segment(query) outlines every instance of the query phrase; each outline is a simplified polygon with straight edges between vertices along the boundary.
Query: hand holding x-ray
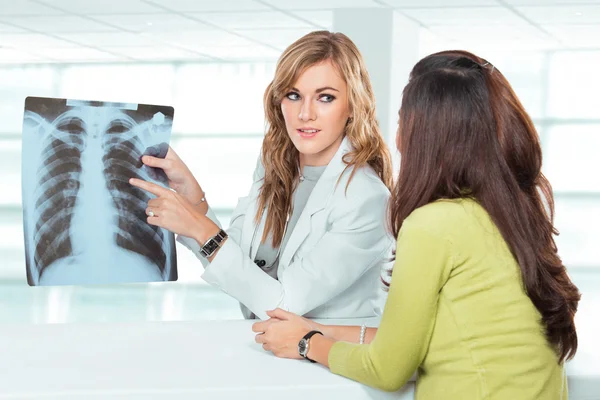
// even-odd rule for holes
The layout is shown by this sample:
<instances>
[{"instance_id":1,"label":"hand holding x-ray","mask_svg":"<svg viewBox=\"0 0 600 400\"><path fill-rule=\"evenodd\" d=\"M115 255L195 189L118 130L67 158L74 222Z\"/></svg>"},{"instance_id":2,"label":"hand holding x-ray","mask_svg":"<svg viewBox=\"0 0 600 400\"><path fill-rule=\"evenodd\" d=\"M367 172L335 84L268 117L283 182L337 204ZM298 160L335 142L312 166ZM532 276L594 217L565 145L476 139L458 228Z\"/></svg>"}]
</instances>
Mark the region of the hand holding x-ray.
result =
<instances>
[{"instance_id":1,"label":"hand holding x-ray","mask_svg":"<svg viewBox=\"0 0 600 400\"><path fill-rule=\"evenodd\" d=\"M176 192L165 188L154 183L135 178L130 178L130 184L147 192L156 197L148 201L148 205L146 209L147 221L150 224L167 230L173 233L194 238L203 242L202 238L208 238L211 232L215 235L219 230L218 226L201 212L189 201L184 197Z\"/></svg>"},{"instance_id":2,"label":"hand holding x-ray","mask_svg":"<svg viewBox=\"0 0 600 400\"><path fill-rule=\"evenodd\" d=\"M142 157L142 162L147 166L163 170L168 180L169 187L194 204L198 202L203 196L203 192L199 184L185 163L181 159L173 149L169 146L166 156L162 158L151 156L146 156Z\"/></svg>"}]
</instances>

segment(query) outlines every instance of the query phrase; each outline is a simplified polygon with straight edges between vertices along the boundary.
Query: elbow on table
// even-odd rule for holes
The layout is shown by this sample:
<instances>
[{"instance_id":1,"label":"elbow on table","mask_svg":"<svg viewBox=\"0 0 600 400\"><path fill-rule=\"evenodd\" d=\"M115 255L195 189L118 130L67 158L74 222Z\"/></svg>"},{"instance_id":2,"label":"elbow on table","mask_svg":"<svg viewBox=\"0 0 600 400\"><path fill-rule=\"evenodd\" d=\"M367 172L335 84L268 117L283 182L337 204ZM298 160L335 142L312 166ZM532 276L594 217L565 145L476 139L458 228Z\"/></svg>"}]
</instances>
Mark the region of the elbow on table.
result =
<instances>
[{"instance_id":1,"label":"elbow on table","mask_svg":"<svg viewBox=\"0 0 600 400\"><path fill-rule=\"evenodd\" d=\"M401 389L403 385L402 382L395 380L380 380L373 386L376 387L376 388L386 392L395 392Z\"/></svg>"},{"instance_id":2,"label":"elbow on table","mask_svg":"<svg viewBox=\"0 0 600 400\"><path fill-rule=\"evenodd\" d=\"M370 384L372 386L383 391L390 392L395 392L399 390L408 382L409 378L405 373L399 373L398 368L387 365L382 365L381 363L378 365L371 364L372 378Z\"/></svg>"},{"instance_id":3,"label":"elbow on table","mask_svg":"<svg viewBox=\"0 0 600 400\"><path fill-rule=\"evenodd\" d=\"M323 304L326 300L319 293L312 290L308 290L304 287L290 285L287 279L285 278L280 279L280 291L274 308L279 308L285 311L301 316L303 316Z\"/></svg>"},{"instance_id":4,"label":"elbow on table","mask_svg":"<svg viewBox=\"0 0 600 400\"><path fill-rule=\"evenodd\" d=\"M298 301L294 301L294 299L290 299L283 296L282 300L278 303L279 304L275 307L283 310L297 315L302 316L310 311L306 306L305 302Z\"/></svg>"},{"instance_id":5,"label":"elbow on table","mask_svg":"<svg viewBox=\"0 0 600 400\"><path fill-rule=\"evenodd\" d=\"M291 296L286 296L284 289L280 294L278 299L272 299L268 302L264 302L259 306L254 309L251 307L249 307L258 318L262 320L270 318L265 312L272 311L278 309L295 314L301 316L311 311L307 309L305 302L299 301L295 301L295 299L289 297ZM259 308L265 308L263 310Z\"/></svg>"}]
</instances>

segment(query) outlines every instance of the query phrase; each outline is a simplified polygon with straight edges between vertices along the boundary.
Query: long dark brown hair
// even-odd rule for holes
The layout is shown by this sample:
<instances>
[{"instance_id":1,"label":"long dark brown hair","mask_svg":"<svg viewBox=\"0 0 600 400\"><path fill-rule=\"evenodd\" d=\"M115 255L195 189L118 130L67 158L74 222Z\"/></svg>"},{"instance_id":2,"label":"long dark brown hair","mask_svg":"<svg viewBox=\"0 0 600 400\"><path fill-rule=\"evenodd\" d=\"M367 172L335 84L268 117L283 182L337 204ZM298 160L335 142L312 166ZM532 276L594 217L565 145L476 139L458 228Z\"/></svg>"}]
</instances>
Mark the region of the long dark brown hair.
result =
<instances>
[{"instance_id":1,"label":"long dark brown hair","mask_svg":"<svg viewBox=\"0 0 600 400\"><path fill-rule=\"evenodd\" d=\"M483 59L465 51L445 51L425 57L415 65L403 93L397 141L401 155L400 171L390 205L390 228L397 238L403 222L415 209L440 199L454 199L468 196L474 198L488 213L499 230L519 265L526 293L541 314L547 338L557 350L560 363L575 356L578 344L574 318L580 297L579 289L572 283L558 254L553 235L559 234L553 225L554 205L551 185L542 173L542 151L535 127L510 85L498 69Z\"/></svg>"},{"instance_id":2,"label":"long dark brown hair","mask_svg":"<svg viewBox=\"0 0 600 400\"><path fill-rule=\"evenodd\" d=\"M262 242L266 242L268 235L272 233L272 243L275 247L281 245L287 216L292 210L292 195L299 177L299 153L288 135L281 107L281 101L303 72L310 67L326 61L331 61L347 85L349 106L352 117L347 123L344 134L352 145L352 149L343 158L347 169L352 168L349 180L354 176L356 169L367 165L371 167L387 187L391 190L393 185L393 177L391 155L380 130L376 115L374 91L362 56L355 44L345 34L326 31L314 31L300 38L284 51L277 63L274 79L268 86L264 94L264 104L266 124L266 132L262 148L262 160L265 170L264 181L259 194L255 222L259 223L266 209L267 214Z\"/></svg>"}]
</instances>

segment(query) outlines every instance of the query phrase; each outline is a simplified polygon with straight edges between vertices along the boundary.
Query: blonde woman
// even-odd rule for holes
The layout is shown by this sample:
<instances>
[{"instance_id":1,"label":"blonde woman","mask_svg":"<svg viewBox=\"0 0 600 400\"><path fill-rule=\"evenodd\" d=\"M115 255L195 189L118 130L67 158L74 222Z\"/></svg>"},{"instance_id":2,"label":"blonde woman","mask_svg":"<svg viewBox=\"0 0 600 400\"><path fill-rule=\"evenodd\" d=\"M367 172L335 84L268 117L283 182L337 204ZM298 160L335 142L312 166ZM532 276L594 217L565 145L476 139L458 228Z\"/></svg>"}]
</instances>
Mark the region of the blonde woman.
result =
<instances>
[{"instance_id":1,"label":"blonde woman","mask_svg":"<svg viewBox=\"0 0 600 400\"><path fill-rule=\"evenodd\" d=\"M158 196L147 204L148 223L168 229L179 235L177 240L195 253L205 268L202 278L241 302L244 318L268 319L266 311L277 307L312 318L372 317L383 304L382 290L379 284L381 267L393 250L394 241L383 225L392 182L391 158L376 121L374 95L362 57L355 45L344 34L321 31L307 34L287 48L278 61L274 78L263 95L267 129L250 192L240 199L233 213L229 229L225 232L209 206L202 189L189 170L171 149L165 160L147 157L143 161L149 166L162 168L170 179L171 191L147 182L132 179L131 184Z\"/></svg>"}]
</instances>

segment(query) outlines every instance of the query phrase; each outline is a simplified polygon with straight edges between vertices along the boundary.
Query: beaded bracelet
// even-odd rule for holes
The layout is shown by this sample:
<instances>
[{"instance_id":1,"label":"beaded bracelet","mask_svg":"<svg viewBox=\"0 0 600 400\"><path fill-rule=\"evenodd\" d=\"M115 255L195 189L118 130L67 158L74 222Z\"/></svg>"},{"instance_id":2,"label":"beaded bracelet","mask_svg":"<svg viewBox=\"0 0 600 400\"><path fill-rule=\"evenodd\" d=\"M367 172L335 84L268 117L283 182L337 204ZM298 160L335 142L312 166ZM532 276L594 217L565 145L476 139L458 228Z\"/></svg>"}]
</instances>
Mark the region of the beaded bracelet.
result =
<instances>
[{"instance_id":1,"label":"beaded bracelet","mask_svg":"<svg viewBox=\"0 0 600 400\"><path fill-rule=\"evenodd\" d=\"M359 344L364 344L365 335L366 331L366 324L363 323L361 327L360 336Z\"/></svg>"}]
</instances>

